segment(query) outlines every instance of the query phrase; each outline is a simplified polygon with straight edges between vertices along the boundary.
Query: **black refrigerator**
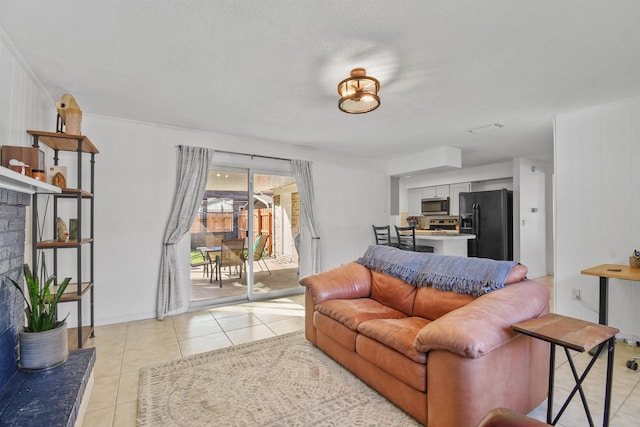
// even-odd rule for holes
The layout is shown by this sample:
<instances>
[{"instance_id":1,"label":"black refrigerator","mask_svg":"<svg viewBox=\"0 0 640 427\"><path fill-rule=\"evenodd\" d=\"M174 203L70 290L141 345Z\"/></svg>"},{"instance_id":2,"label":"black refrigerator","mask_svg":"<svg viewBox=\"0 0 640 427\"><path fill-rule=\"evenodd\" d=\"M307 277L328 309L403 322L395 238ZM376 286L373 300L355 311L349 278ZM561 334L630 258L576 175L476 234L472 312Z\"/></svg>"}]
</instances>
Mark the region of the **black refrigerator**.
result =
<instances>
[{"instance_id":1,"label":"black refrigerator","mask_svg":"<svg viewBox=\"0 0 640 427\"><path fill-rule=\"evenodd\" d=\"M498 260L513 260L513 191L503 189L499 190L474 192L464 192L459 194L459 222L461 234L474 234L477 238L468 240L468 256L487 258Z\"/></svg>"}]
</instances>

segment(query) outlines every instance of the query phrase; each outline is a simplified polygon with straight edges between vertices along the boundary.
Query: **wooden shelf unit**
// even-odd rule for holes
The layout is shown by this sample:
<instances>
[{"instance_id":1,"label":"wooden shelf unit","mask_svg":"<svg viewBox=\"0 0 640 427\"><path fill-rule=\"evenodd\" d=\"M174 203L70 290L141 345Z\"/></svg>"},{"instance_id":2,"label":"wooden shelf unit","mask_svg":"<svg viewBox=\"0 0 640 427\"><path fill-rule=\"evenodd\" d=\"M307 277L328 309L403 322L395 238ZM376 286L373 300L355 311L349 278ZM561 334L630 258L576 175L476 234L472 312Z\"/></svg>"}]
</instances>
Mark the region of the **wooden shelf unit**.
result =
<instances>
[{"instance_id":1,"label":"wooden shelf unit","mask_svg":"<svg viewBox=\"0 0 640 427\"><path fill-rule=\"evenodd\" d=\"M60 241L58 240L44 240L36 243L35 245L37 249L56 248L61 248L78 247L84 244L93 242L93 238L82 238L81 241L73 240Z\"/></svg>"},{"instance_id":2,"label":"wooden shelf unit","mask_svg":"<svg viewBox=\"0 0 640 427\"><path fill-rule=\"evenodd\" d=\"M69 346L70 350L82 348L88 339L94 335L94 175L95 154L100 153L88 137L83 135L72 135L60 133L31 130L26 132L33 137L33 148L39 148L41 143L54 151L53 161L55 166L58 166L60 152L67 152L76 153L76 161L75 171L77 175L77 183L74 188L65 188L59 193L53 195L52 227L54 236L49 239L37 240L38 232L38 198L44 196L51 197L50 193L34 192L33 197L32 210L33 266L37 266L39 251L53 251L53 275L59 278L58 271L59 264L58 250L76 250L76 255L74 283L70 283L59 302L64 303L75 303L77 315L77 328L69 328ZM76 210L77 232L86 234L88 229L88 236L79 234L79 240L71 240L61 241L56 238L56 219L58 215L58 204L62 203L75 203ZM90 188L83 188L83 165L89 157ZM90 324L85 326L83 316L83 301L86 296L89 300ZM88 247L88 271L83 271L83 251L84 247ZM89 215L83 215L83 203L89 203ZM88 219L88 227L82 226ZM73 164L66 167L73 168ZM44 218L45 222L50 219Z\"/></svg>"},{"instance_id":3,"label":"wooden shelf unit","mask_svg":"<svg viewBox=\"0 0 640 427\"><path fill-rule=\"evenodd\" d=\"M76 350L83 347L79 346L78 347L78 343L84 343L90 338L94 336L94 330L93 326L85 326L81 328L68 328L68 341L69 351ZM79 341L77 337L80 337Z\"/></svg>"},{"instance_id":4,"label":"wooden shelf unit","mask_svg":"<svg viewBox=\"0 0 640 427\"><path fill-rule=\"evenodd\" d=\"M60 299L60 302L64 302L77 301L80 299L92 288L93 284L89 282L83 282L79 291L77 287L77 283L69 283L65 291ZM52 286L51 293L53 294L57 292L59 286Z\"/></svg>"},{"instance_id":5,"label":"wooden shelf unit","mask_svg":"<svg viewBox=\"0 0 640 427\"><path fill-rule=\"evenodd\" d=\"M97 154L100 153L87 136L81 135L72 135L60 133L31 130L27 130L27 133L31 135L41 143L45 144L50 148L56 150L73 152L77 152L80 146L81 152Z\"/></svg>"},{"instance_id":6,"label":"wooden shelf unit","mask_svg":"<svg viewBox=\"0 0 640 427\"><path fill-rule=\"evenodd\" d=\"M93 194L89 192L80 189L72 189L66 188L57 196L60 197L68 198L77 197L79 193L83 198L89 198L93 197Z\"/></svg>"}]
</instances>

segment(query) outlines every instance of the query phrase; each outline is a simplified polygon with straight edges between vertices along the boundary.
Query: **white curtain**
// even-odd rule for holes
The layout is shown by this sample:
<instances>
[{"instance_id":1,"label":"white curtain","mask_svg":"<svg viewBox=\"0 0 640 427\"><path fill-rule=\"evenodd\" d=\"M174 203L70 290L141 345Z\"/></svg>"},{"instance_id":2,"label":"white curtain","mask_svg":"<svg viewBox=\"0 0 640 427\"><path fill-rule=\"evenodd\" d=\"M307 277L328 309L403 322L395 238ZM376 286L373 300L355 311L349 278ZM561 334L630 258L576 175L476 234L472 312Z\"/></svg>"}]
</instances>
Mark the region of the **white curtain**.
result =
<instances>
[{"instance_id":1,"label":"white curtain","mask_svg":"<svg viewBox=\"0 0 640 427\"><path fill-rule=\"evenodd\" d=\"M178 257L177 244L184 235L188 232L198 210L206 185L209 168L214 150L200 147L178 146L177 161L177 183L173 201L173 205L163 240L163 247L161 255L157 302L157 319L162 320L166 314L183 307L183 288L180 282L178 272L181 261Z\"/></svg>"},{"instance_id":2,"label":"white curtain","mask_svg":"<svg viewBox=\"0 0 640 427\"><path fill-rule=\"evenodd\" d=\"M300 277L303 277L317 273L321 270L319 246L319 237L314 216L314 192L311 166L311 162L293 159L291 162L292 171L297 184L300 200L300 208L301 224L299 250L300 260L299 264L300 270Z\"/></svg>"}]
</instances>

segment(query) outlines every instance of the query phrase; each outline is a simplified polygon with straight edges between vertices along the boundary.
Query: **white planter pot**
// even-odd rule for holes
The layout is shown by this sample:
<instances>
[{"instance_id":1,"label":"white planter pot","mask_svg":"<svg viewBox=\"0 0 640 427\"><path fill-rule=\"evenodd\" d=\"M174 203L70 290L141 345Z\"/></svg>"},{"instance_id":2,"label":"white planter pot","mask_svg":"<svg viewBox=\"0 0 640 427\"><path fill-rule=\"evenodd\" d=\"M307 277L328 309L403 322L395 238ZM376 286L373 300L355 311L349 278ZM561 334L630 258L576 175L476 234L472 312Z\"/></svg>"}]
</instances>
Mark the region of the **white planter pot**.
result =
<instances>
[{"instance_id":1,"label":"white planter pot","mask_svg":"<svg viewBox=\"0 0 640 427\"><path fill-rule=\"evenodd\" d=\"M20 368L29 371L38 371L50 369L58 366L64 363L67 359L69 353L68 347L67 325L65 321L60 327L48 331L40 332L20 332Z\"/></svg>"}]
</instances>

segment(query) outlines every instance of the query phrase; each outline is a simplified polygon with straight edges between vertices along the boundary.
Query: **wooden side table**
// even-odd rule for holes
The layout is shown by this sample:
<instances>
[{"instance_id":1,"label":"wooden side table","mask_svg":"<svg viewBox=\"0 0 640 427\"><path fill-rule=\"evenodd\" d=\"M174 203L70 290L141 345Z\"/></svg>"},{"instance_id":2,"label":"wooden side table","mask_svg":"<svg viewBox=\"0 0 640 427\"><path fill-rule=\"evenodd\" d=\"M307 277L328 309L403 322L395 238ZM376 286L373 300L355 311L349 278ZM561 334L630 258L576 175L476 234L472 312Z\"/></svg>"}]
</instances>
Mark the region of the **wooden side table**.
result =
<instances>
[{"instance_id":1,"label":"wooden side table","mask_svg":"<svg viewBox=\"0 0 640 427\"><path fill-rule=\"evenodd\" d=\"M592 267L581 271L581 274L595 276L599 277L599 324L608 324L608 278L614 278L635 281L640 281L640 269L631 267L627 265L607 264Z\"/></svg>"},{"instance_id":2,"label":"wooden side table","mask_svg":"<svg viewBox=\"0 0 640 427\"><path fill-rule=\"evenodd\" d=\"M603 420L603 426L608 426L609 422L615 341L615 336L619 331L618 329L603 325L563 316L555 313L551 313L541 317L533 319L511 326L513 330L550 343L549 385L547 411L547 423L555 425L569 404L576 392L579 392L590 426L594 425L584 392L582 388L582 384L603 349L607 346L608 351ZM556 345L563 347L574 377L576 384L558 413L552 422L553 408L552 410L554 384L555 352ZM569 349L581 352L586 351L598 345L597 350L583 373L579 377L570 353Z\"/></svg>"}]
</instances>

